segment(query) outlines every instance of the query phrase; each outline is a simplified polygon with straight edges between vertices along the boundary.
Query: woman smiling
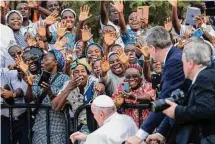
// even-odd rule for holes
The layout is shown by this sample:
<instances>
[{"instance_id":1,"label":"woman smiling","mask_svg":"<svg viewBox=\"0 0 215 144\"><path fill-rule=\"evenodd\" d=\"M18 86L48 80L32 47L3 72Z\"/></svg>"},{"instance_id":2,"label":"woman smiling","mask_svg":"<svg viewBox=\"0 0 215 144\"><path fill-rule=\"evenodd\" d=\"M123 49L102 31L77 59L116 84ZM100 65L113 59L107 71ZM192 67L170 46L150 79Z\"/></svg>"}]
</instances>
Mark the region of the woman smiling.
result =
<instances>
[{"instance_id":1,"label":"woman smiling","mask_svg":"<svg viewBox=\"0 0 215 144\"><path fill-rule=\"evenodd\" d=\"M124 82L127 82L129 86L129 92L125 92L123 87L123 83L119 84L117 91L112 95L112 97L115 102L116 106L120 107L123 103L136 104L143 102L147 102L150 101L155 100L156 96L155 92L152 88L152 84L148 82L141 76L142 74L142 69L140 66L133 64L129 65L128 65L126 70L125 73L125 77ZM149 113L148 109L142 112L142 117L141 121L139 121L139 117L138 110L136 109L127 109L123 111L122 112L122 113L130 116L133 118L137 125L138 126L145 120Z\"/></svg>"},{"instance_id":2,"label":"woman smiling","mask_svg":"<svg viewBox=\"0 0 215 144\"><path fill-rule=\"evenodd\" d=\"M6 16L6 22L9 27L13 30L14 35L17 45L21 46L22 47L26 47L27 45L25 41L25 39L20 30L21 26L22 26L23 18L19 11L13 10L12 10L8 12Z\"/></svg>"}]
</instances>

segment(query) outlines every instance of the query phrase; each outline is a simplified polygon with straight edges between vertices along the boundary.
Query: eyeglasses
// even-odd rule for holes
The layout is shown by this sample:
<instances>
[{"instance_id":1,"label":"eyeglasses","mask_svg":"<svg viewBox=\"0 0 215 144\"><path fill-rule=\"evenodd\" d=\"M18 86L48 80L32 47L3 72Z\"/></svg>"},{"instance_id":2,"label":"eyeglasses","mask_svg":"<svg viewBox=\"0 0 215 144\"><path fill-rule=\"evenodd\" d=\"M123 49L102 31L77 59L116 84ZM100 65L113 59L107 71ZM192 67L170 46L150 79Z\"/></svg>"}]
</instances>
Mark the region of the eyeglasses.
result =
<instances>
[{"instance_id":1,"label":"eyeglasses","mask_svg":"<svg viewBox=\"0 0 215 144\"><path fill-rule=\"evenodd\" d=\"M135 79L140 77L140 75L136 74L132 74L130 75L126 75L125 78L127 79L131 79L131 78Z\"/></svg>"},{"instance_id":2,"label":"eyeglasses","mask_svg":"<svg viewBox=\"0 0 215 144\"><path fill-rule=\"evenodd\" d=\"M18 55L19 57L22 53L22 51L17 51L16 53L12 53L11 56L12 57L16 57Z\"/></svg>"}]
</instances>

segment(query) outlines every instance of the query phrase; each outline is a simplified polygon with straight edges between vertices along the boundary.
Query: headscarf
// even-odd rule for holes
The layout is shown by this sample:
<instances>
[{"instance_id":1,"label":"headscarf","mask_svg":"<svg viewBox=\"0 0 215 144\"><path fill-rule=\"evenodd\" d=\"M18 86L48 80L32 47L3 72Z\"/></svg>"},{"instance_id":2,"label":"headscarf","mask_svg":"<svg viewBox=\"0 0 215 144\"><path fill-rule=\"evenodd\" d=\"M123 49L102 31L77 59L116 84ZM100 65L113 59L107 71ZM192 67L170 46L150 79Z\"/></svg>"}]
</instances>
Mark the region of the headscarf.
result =
<instances>
[{"instance_id":1,"label":"headscarf","mask_svg":"<svg viewBox=\"0 0 215 144\"><path fill-rule=\"evenodd\" d=\"M16 13L21 17L21 21L23 22L23 17L19 11L15 10L12 10L8 12L5 17L6 23L8 26L8 19L11 14Z\"/></svg>"},{"instance_id":2,"label":"headscarf","mask_svg":"<svg viewBox=\"0 0 215 144\"><path fill-rule=\"evenodd\" d=\"M62 10L61 15L61 19L62 17L64 12L69 11L73 13L76 20L76 14L74 10L69 8L65 8L67 9Z\"/></svg>"},{"instance_id":3,"label":"headscarf","mask_svg":"<svg viewBox=\"0 0 215 144\"><path fill-rule=\"evenodd\" d=\"M89 64L88 63L86 58L80 58L82 59L77 59L72 63L70 67L70 71L72 71L79 65L81 65L85 67L87 72L88 72L88 75L90 73L91 69Z\"/></svg>"},{"instance_id":4,"label":"headscarf","mask_svg":"<svg viewBox=\"0 0 215 144\"><path fill-rule=\"evenodd\" d=\"M103 55L104 57L104 53L103 49L99 44L95 43L90 43L85 50L85 55L87 58L87 52L90 46L94 45L98 47L100 49L102 57Z\"/></svg>"},{"instance_id":5,"label":"headscarf","mask_svg":"<svg viewBox=\"0 0 215 144\"><path fill-rule=\"evenodd\" d=\"M116 54L117 56L117 53L113 51L114 52L110 52L108 55L108 59L109 58L113 55Z\"/></svg>"},{"instance_id":6,"label":"headscarf","mask_svg":"<svg viewBox=\"0 0 215 144\"><path fill-rule=\"evenodd\" d=\"M137 69L140 73L142 76L142 68L136 64L129 64L126 69L131 68Z\"/></svg>"},{"instance_id":7,"label":"headscarf","mask_svg":"<svg viewBox=\"0 0 215 144\"><path fill-rule=\"evenodd\" d=\"M62 72L64 67L64 63L65 64L63 55L60 51L53 49L48 52L51 52L53 54L54 54L55 57L57 62L57 65L58 69L57 67L58 72Z\"/></svg>"}]
</instances>

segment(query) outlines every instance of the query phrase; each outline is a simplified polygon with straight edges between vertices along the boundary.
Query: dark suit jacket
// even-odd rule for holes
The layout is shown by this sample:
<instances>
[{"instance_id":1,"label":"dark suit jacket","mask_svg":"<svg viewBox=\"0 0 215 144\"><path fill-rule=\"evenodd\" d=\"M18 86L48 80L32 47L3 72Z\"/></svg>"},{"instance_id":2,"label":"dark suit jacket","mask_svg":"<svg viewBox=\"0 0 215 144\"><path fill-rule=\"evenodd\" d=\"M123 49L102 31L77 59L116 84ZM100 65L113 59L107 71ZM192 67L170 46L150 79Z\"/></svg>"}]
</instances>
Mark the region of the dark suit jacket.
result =
<instances>
[{"instance_id":1,"label":"dark suit jacket","mask_svg":"<svg viewBox=\"0 0 215 144\"><path fill-rule=\"evenodd\" d=\"M191 87L188 93L189 98L187 102L187 106L177 106L175 112L175 120L176 124L180 126L180 131L185 131L186 129L191 132L191 129L198 127L203 137L206 137L212 134L215 134L215 70L210 69L206 69L202 70L198 75L195 82ZM183 133L181 133L176 137L182 137ZM184 135L183 138L185 139ZM188 138L189 140L189 135Z\"/></svg>"},{"instance_id":2,"label":"dark suit jacket","mask_svg":"<svg viewBox=\"0 0 215 144\"><path fill-rule=\"evenodd\" d=\"M171 129L174 127L175 123L176 122L172 119L168 117L165 117L165 118L161 123L159 126L158 130L157 132L164 136L166 139L166 141L167 143L172 133L173 132L175 132ZM188 100L187 94L192 83L192 81L188 79L185 79L185 80L181 87L180 86L180 91L181 89L184 93L186 97L184 98L183 102L178 105L186 105L186 101Z\"/></svg>"},{"instance_id":3,"label":"dark suit jacket","mask_svg":"<svg viewBox=\"0 0 215 144\"><path fill-rule=\"evenodd\" d=\"M161 91L159 97L161 99L170 97L170 96L172 92L173 91L179 88L183 84L185 77L184 79L183 65L181 60L182 56L182 51L176 48L172 47L168 53L162 74L161 85ZM158 127L161 122L165 117L165 116L162 112L158 113L153 113L151 112L145 122L142 124L141 129L149 133L151 133L155 130L154 129Z\"/></svg>"}]
</instances>

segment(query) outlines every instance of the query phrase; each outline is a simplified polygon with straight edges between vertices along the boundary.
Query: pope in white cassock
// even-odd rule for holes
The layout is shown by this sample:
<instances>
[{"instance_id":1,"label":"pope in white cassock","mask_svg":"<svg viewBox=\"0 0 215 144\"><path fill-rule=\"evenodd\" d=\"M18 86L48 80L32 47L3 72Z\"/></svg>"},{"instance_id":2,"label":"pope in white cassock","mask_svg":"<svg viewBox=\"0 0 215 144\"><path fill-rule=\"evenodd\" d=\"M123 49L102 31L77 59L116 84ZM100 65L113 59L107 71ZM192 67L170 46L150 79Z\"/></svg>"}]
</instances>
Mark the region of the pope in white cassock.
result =
<instances>
[{"instance_id":1,"label":"pope in white cassock","mask_svg":"<svg viewBox=\"0 0 215 144\"><path fill-rule=\"evenodd\" d=\"M76 132L71 135L70 138L74 144L75 140L84 141L86 142L83 144L120 144L125 141L128 137L135 135L138 130L136 125L132 118L126 115L119 114L116 112L116 108L114 103L112 99L108 96L104 95L101 95L94 99L92 104L91 106L91 110L94 115L94 117L100 127L95 131L92 133L88 135L86 135L80 132Z\"/></svg>"}]
</instances>

